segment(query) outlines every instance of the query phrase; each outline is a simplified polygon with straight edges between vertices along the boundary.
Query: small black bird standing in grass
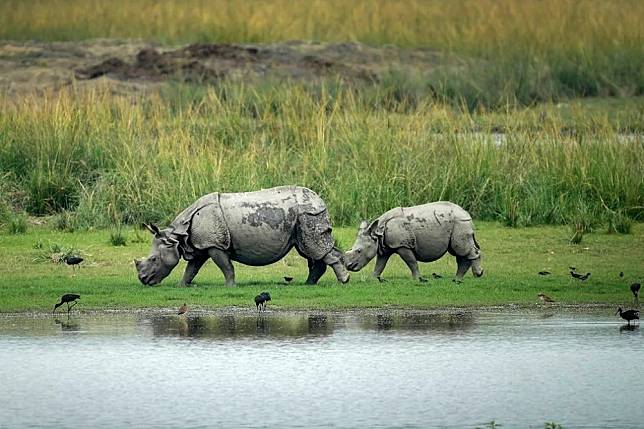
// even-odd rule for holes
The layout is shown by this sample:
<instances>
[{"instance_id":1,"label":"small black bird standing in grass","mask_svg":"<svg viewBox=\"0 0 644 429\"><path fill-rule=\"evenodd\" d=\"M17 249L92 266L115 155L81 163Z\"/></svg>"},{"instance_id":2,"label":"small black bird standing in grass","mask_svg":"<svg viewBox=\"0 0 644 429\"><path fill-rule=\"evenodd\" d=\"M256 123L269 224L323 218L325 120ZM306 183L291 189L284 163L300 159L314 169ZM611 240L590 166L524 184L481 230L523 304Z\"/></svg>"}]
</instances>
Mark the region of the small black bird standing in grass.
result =
<instances>
[{"instance_id":1,"label":"small black bird standing in grass","mask_svg":"<svg viewBox=\"0 0 644 429\"><path fill-rule=\"evenodd\" d=\"M582 275L573 271L570 271L570 273L572 277L580 280L583 281L587 280L591 274L590 272L589 272L584 275Z\"/></svg>"},{"instance_id":2,"label":"small black bird standing in grass","mask_svg":"<svg viewBox=\"0 0 644 429\"><path fill-rule=\"evenodd\" d=\"M432 273L432 277L435 279L441 279L442 277L442 276L436 273Z\"/></svg>"},{"instance_id":3,"label":"small black bird standing in grass","mask_svg":"<svg viewBox=\"0 0 644 429\"><path fill-rule=\"evenodd\" d=\"M542 293L538 294L538 296L541 301L545 303L554 303L555 301L551 298L548 296Z\"/></svg>"},{"instance_id":4,"label":"small black bird standing in grass","mask_svg":"<svg viewBox=\"0 0 644 429\"><path fill-rule=\"evenodd\" d=\"M73 269L81 263L84 259L79 257L73 256L66 256L65 255L64 260L66 264L72 266Z\"/></svg>"},{"instance_id":5,"label":"small black bird standing in grass","mask_svg":"<svg viewBox=\"0 0 644 429\"><path fill-rule=\"evenodd\" d=\"M569 266L568 268L573 271L576 271L577 268L572 266Z\"/></svg>"},{"instance_id":6,"label":"small black bird standing in grass","mask_svg":"<svg viewBox=\"0 0 644 429\"><path fill-rule=\"evenodd\" d=\"M291 282L293 279L293 277L285 276L283 278L284 280L287 284Z\"/></svg>"},{"instance_id":7,"label":"small black bird standing in grass","mask_svg":"<svg viewBox=\"0 0 644 429\"><path fill-rule=\"evenodd\" d=\"M61 301L59 303L55 304L52 314L55 313L55 312L57 308L65 303L67 303L67 308L68 314L70 311L72 307L77 304L76 300L80 298L80 295L76 294L65 294L61 297ZM74 302L73 303L70 307L70 302Z\"/></svg>"},{"instance_id":8,"label":"small black bird standing in grass","mask_svg":"<svg viewBox=\"0 0 644 429\"><path fill-rule=\"evenodd\" d=\"M624 273L622 270L619 274L619 277L622 278L624 277Z\"/></svg>"},{"instance_id":9,"label":"small black bird standing in grass","mask_svg":"<svg viewBox=\"0 0 644 429\"><path fill-rule=\"evenodd\" d=\"M548 271L541 271L537 273L539 274L537 275L546 276L552 274Z\"/></svg>"},{"instance_id":10,"label":"small black bird standing in grass","mask_svg":"<svg viewBox=\"0 0 644 429\"><path fill-rule=\"evenodd\" d=\"M619 314L622 319L627 320L629 326L631 320L639 320L639 310L632 310L622 311L622 307L619 307L615 315Z\"/></svg>"},{"instance_id":11,"label":"small black bird standing in grass","mask_svg":"<svg viewBox=\"0 0 644 429\"><path fill-rule=\"evenodd\" d=\"M630 289L633 294L635 299L638 299L638 295L641 287L641 284L639 283L633 283L630 285Z\"/></svg>"},{"instance_id":12,"label":"small black bird standing in grass","mask_svg":"<svg viewBox=\"0 0 644 429\"><path fill-rule=\"evenodd\" d=\"M186 303L183 304L183 305L179 307L177 315L182 315L187 313L189 309Z\"/></svg>"},{"instance_id":13,"label":"small black bird standing in grass","mask_svg":"<svg viewBox=\"0 0 644 429\"><path fill-rule=\"evenodd\" d=\"M265 310L266 306L266 302L271 300L270 294L267 292L263 292L258 295L255 298L256 308L257 306L258 311L260 311L263 309ZM260 306L262 306L261 310Z\"/></svg>"}]
</instances>

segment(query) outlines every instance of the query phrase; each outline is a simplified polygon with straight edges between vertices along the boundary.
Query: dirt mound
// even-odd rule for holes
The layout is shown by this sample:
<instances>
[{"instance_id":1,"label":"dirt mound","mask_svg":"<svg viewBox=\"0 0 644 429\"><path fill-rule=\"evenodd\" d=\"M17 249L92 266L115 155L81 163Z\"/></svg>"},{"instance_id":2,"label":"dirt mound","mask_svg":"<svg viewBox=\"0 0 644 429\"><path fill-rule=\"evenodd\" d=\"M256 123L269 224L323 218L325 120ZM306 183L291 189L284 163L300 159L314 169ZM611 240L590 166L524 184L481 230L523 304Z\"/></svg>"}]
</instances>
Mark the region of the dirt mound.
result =
<instances>
[{"instance_id":1,"label":"dirt mound","mask_svg":"<svg viewBox=\"0 0 644 429\"><path fill-rule=\"evenodd\" d=\"M11 94L56 90L73 83L82 88L95 86L99 82L107 82L114 90L126 93L153 88L168 80L211 83L224 79L248 81L271 79L312 80L334 77L353 82L376 82L392 68L411 69L423 73L447 62L446 58L436 52L421 49L407 50L391 47L376 48L357 43L324 44L299 41L262 45L212 44L194 44L178 47L162 47L140 41L94 40L85 42L42 43L38 42L0 42L0 91Z\"/></svg>"},{"instance_id":2,"label":"dirt mound","mask_svg":"<svg viewBox=\"0 0 644 429\"><path fill-rule=\"evenodd\" d=\"M282 78L313 79L334 75L351 80L376 80L377 76L367 66L351 65L331 58L327 55L313 54L286 47L263 48L251 46L224 44L194 44L179 49L163 52L150 47L143 48L136 54L134 62L127 62L117 57L108 58L98 64L76 70L76 79L92 79L106 75L120 80L137 79L162 80L170 78L186 81L198 81L209 82L226 77L236 77L255 78L269 75Z\"/></svg>"}]
</instances>

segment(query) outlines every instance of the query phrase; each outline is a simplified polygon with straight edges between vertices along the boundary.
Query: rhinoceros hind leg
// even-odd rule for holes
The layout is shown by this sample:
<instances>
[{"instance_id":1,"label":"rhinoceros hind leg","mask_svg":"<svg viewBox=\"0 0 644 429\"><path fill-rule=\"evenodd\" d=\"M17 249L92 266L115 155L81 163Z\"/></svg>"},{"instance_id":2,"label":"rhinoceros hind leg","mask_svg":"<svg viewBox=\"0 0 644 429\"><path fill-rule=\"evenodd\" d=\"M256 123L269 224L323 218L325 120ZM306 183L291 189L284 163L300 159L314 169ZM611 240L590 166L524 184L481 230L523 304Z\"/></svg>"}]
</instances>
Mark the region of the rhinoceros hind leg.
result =
<instances>
[{"instance_id":1,"label":"rhinoceros hind leg","mask_svg":"<svg viewBox=\"0 0 644 429\"><path fill-rule=\"evenodd\" d=\"M327 265L323 261L319 260L316 261L311 259L308 259L309 274L305 284L310 285L315 285L325 272L327 268Z\"/></svg>"},{"instance_id":2,"label":"rhinoceros hind leg","mask_svg":"<svg viewBox=\"0 0 644 429\"><path fill-rule=\"evenodd\" d=\"M468 259L467 257L459 256L457 254L456 258L458 267L457 272L455 276L455 281L459 282L462 281L463 276L466 274L472 264L472 260Z\"/></svg>"},{"instance_id":3,"label":"rhinoceros hind leg","mask_svg":"<svg viewBox=\"0 0 644 429\"><path fill-rule=\"evenodd\" d=\"M423 282L427 282L427 279L421 276L418 268L418 264L416 258L414 254L410 249L406 248L400 248L396 250L396 251L407 265L411 271L413 279L417 281Z\"/></svg>"},{"instance_id":4,"label":"rhinoceros hind leg","mask_svg":"<svg viewBox=\"0 0 644 429\"><path fill-rule=\"evenodd\" d=\"M225 286L235 286L235 277L234 268L231 261L229 256L224 251L214 248L213 248L208 251L209 255L215 263L220 269L224 275L225 279Z\"/></svg>"}]
</instances>

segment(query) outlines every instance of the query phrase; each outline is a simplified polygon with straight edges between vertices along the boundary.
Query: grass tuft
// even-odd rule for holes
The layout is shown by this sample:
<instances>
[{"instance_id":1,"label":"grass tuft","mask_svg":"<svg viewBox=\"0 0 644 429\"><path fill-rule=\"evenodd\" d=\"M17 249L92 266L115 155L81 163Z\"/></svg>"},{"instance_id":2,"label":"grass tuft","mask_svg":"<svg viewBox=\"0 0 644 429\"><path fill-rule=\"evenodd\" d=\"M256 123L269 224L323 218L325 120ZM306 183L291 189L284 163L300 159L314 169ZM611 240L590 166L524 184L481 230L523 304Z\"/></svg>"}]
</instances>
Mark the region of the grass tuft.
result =
<instances>
[{"instance_id":1,"label":"grass tuft","mask_svg":"<svg viewBox=\"0 0 644 429\"><path fill-rule=\"evenodd\" d=\"M607 223L607 233L613 233L630 234L632 229L633 222L623 211L619 210L610 214Z\"/></svg>"},{"instance_id":2,"label":"grass tuft","mask_svg":"<svg viewBox=\"0 0 644 429\"><path fill-rule=\"evenodd\" d=\"M110 232L109 241L112 246L126 246L127 242L127 236L123 233L121 229L119 228L120 229L113 230Z\"/></svg>"},{"instance_id":3,"label":"grass tuft","mask_svg":"<svg viewBox=\"0 0 644 429\"><path fill-rule=\"evenodd\" d=\"M7 231L11 234L25 234L27 231L27 215L23 213L18 213L10 216L8 220L7 227Z\"/></svg>"},{"instance_id":4,"label":"grass tuft","mask_svg":"<svg viewBox=\"0 0 644 429\"><path fill-rule=\"evenodd\" d=\"M38 250L33 258L33 262L50 262L58 264L63 263L69 257L76 257L80 256L80 251L72 247L67 247L57 242L49 242L48 246L45 249L41 242L39 247L35 248Z\"/></svg>"}]
</instances>

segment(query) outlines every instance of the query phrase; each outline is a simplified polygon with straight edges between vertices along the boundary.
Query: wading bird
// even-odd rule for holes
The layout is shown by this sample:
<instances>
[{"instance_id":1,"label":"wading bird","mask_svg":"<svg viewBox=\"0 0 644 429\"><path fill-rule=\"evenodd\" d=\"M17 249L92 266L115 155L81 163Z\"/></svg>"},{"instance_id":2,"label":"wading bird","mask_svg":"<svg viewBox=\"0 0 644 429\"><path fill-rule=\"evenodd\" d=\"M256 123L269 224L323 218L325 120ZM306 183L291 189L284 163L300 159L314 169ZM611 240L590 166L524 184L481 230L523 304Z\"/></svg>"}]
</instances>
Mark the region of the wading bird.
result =
<instances>
[{"instance_id":1,"label":"wading bird","mask_svg":"<svg viewBox=\"0 0 644 429\"><path fill-rule=\"evenodd\" d=\"M584 275L582 275L573 271L570 271L570 273L572 277L580 280L583 281L587 280L591 274L590 272L589 272Z\"/></svg>"},{"instance_id":2,"label":"wading bird","mask_svg":"<svg viewBox=\"0 0 644 429\"><path fill-rule=\"evenodd\" d=\"M263 309L265 310L266 306L266 302L271 300L270 294L267 292L263 292L258 295L255 298L256 308L257 306L258 311L260 311ZM262 308L259 307L262 306Z\"/></svg>"},{"instance_id":3,"label":"wading bird","mask_svg":"<svg viewBox=\"0 0 644 429\"><path fill-rule=\"evenodd\" d=\"M539 299L544 303L554 303L555 301L550 297L542 293L538 294Z\"/></svg>"},{"instance_id":4,"label":"wading bird","mask_svg":"<svg viewBox=\"0 0 644 429\"><path fill-rule=\"evenodd\" d=\"M639 320L639 310L635 310L631 309L631 310L624 311L623 312L621 307L620 306L615 314L619 314L621 318L627 321L629 326L631 320Z\"/></svg>"},{"instance_id":5,"label":"wading bird","mask_svg":"<svg viewBox=\"0 0 644 429\"><path fill-rule=\"evenodd\" d=\"M57 308L65 303L67 303L67 308L68 314L70 311L72 307L77 304L76 300L80 298L80 295L76 294L65 294L61 297L61 301L59 303L55 304L52 314L55 313L55 312ZM74 302L73 303L70 307L70 302Z\"/></svg>"},{"instance_id":6,"label":"wading bird","mask_svg":"<svg viewBox=\"0 0 644 429\"><path fill-rule=\"evenodd\" d=\"M537 275L546 276L552 274L548 271L541 271L537 273L539 274Z\"/></svg>"},{"instance_id":7,"label":"wading bird","mask_svg":"<svg viewBox=\"0 0 644 429\"><path fill-rule=\"evenodd\" d=\"M435 279L441 279L442 277L442 276L436 273L432 273L432 277Z\"/></svg>"},{"instance_id":8,"label":"wading bird","mask_svg":"<svg viewBox=\"0 0 644 429\"><path fill-rule=\"evenodd\" d=\"M73 256L66 256L65 255L64 260L66 264L72 266L73 269L81 263L84 259L79 257Z\"/></svg>"},{"instance_id":9,"label":"wading bird","mask_svg":"<svg viewBox=\"0 0 644 429\"><path fill-rule=\"evenodd\" d=\"M187 313L189 309L186 303L183 304L183 305L179 307L178 312L177 314L180 315L186 314Z\"/></svg>"},{"instance_id":10,"label":"wading bird","mask_svg":"<svg viewBox=\"0 0 644 429\"><path fill-rule=\"evenodd\" d=\"M638 299L638 295L641 287L641 284L639 283L633 283L630 285L630 289L633 294L635 299L637 300Z\"/></svg>"}]
</instances>

